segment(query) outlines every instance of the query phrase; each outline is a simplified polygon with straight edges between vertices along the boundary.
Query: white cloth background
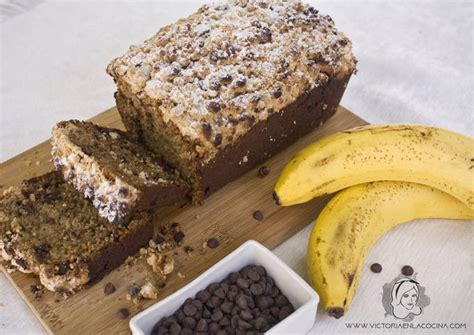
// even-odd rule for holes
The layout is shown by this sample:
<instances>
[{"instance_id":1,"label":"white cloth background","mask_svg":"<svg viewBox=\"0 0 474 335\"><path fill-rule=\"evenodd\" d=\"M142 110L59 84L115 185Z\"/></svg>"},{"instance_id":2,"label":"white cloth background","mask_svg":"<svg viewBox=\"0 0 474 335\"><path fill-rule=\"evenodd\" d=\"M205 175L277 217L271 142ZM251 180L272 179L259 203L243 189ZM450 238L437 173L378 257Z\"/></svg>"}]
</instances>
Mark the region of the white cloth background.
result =
<instances>
[{"instance_id":1,"label":"white cloth background","mask_svg":"<svg viewBox=\"0 0 474 335\"><path fill-rule=\"evenodd\" d=\"M72 118L86 119L113 105L114 83L104 72L108 61L124 52L130 44L140 42L154 33L160 27L192 12L200 5L201 1L114 1L72 1L0 0L1 59L0 122L0 161L4 161L49 137L51 127L56 121ZM315 7L333 17L337 26L352 39L355 53L359 61L359 73L351 81L342 102L344 106L370 122L409 122L436 125L473 135L473 1L372 1L366 0L348 1L315 1ZM381 302L382 285L395 277L403 264L411 264L431 298L431 304L417 322L466 322L468 328L451 332L455 334L472 332L472 272L473 266L472 223L426 220L399 227L382 238L370 253L367 262L378 261L385 267L378 276L364 268L361 285L349 314L342 320L327 319L320 311L314 333L356 333L346 327L345 322L393 322L385 317ZM0 334L43 334L44 330L3 275L0 275ZM275 249L275 253L305 277L305 256L309 226ZM418 332L445 334L447 329ZM371 331L389 334L397 331L380 329ZM416 333L416 330L404 330L399 333Z\"/></svg>"}]
</instances>

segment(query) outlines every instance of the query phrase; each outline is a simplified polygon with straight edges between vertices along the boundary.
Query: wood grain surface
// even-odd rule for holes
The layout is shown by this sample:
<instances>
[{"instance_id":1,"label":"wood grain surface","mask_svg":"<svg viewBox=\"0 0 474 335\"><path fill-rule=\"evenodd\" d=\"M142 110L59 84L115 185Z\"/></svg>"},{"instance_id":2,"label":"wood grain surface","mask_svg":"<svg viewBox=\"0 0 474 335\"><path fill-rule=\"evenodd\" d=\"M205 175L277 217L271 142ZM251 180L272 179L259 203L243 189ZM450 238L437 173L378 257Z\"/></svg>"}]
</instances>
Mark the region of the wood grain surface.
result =
<instances>
[{"instance_id":1,"label":"wood grain surface","mask_svg":"<svg viewBox=\"0 0 474 335\"><path fill-rule=\"evenodd\" d=\"M201 206L188 205L183 208L175 208L163 210L157 215L156 226L170 222L179 222L185 235L183 246L191 246L198 251L208 238L215 237L220 241L220 246L215 249L206 248L191 255L185 253L182 246L175 248L175 270L170 276L166 286L160 291L159 300L180 288L247 240L254 239L268 247L273 248L290 237L310 223L328 199L316 199L308 203L283 209L275 205L272 199L273 186L281 170L289 159L306 145L323 136L345 129L366 124L367 123L341 106L337 113L321 127L297 142L265 163L271 170L270 176L263 178L257 176L258 167L215 193ZM121 308L128 308L132 316L157 301L154 300L144 301L137 305L126 299L127 288L133 282L142 283L148 278L152 278L153 274L143 260L132 266L123 266L113 271L97 283L65 300L57 293L47 292L39 299L35 299L30 291L30 286L39 282L34 276L17 272L9 273L2 267L3 271L48 331L57 334L106 334L129 333L128 320L120 320L117 316L117 311ZM18 185L23 179L42 174L52 169L49 142L45 142L32 148L0 165L0 191L11 185ZM116 109L113 108L94 117L92 121L105 126L123 128ZM111 281L118 289L115 293L105 296L103 292L104 284ZM264 211L265 219L262 223L252 218L252 213L257 210Z\"/></svg>"}]
</instances>

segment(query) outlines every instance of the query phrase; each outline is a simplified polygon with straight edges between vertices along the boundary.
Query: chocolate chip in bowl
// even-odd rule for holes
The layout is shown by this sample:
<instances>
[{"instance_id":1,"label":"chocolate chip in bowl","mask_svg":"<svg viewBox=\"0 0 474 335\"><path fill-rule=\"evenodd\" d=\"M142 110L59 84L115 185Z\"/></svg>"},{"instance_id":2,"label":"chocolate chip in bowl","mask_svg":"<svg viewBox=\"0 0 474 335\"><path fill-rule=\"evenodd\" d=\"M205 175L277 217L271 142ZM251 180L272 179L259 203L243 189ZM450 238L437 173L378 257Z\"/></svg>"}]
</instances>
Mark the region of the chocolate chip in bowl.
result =
<instances>
[{"instance_id":1,"label":"chocolate chip in bowl","mask_svg":"<svg viewBox=\"0 0 474 335\"><path fill-rule=\"evenodd\" d=\"M314 325L315 313L319 299L315 291L301 278L266 248L254 241L248 241L227 256L186 286L132 318L130 324L133 334L210 333L220 334L242 332L264 333L280 332L278 333L293 332L304 333Z\"/></svg>"}]
</instances>

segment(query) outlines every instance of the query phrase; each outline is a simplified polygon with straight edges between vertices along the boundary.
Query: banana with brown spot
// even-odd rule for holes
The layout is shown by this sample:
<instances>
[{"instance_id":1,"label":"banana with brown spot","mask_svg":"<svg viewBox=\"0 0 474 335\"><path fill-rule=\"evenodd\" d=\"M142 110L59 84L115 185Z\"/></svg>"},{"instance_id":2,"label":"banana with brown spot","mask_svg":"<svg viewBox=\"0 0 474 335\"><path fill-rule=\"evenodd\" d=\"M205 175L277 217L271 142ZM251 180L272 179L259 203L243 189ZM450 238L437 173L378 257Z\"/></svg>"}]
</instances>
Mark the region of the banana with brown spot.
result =
<instances>
[{"instance_id":1,"label":"banana with brown spot","mask_svg":"<svg viewBox=\"0 0 474 335\"><path fill-rule=\"evenodd\" d=\"M361 272L366 256L376 241L386 232L398 225L415 219L424 218L474 219L474 210L450 195L431 187L413 183L385 181L363 184L351 187L338 193L327 205L320 214L313 228L308 245L307 258L307 263L310 281L319 294L323 305L329 315L338 318L342 316L347 311L358 286Z\"/></svg>"},{"instance_id":2,"label":"banana with brown spot","mask_svg":"<svg viewBox=\"0 0 474 335\"><path fill-rule=\"evenodd\" d=\"M448 193L462 201L470 208L474 208L474 140L470 137L440 128L419 125L399 124L385 124L360 127L333 134L310 145L297 154L285 167L276 183L274 196L278 203L284 206L288 206L305 202L322 195L329 194L354 185L370 182L387 180L411 182L428 185Z\"/></svg>"}]
</instances>

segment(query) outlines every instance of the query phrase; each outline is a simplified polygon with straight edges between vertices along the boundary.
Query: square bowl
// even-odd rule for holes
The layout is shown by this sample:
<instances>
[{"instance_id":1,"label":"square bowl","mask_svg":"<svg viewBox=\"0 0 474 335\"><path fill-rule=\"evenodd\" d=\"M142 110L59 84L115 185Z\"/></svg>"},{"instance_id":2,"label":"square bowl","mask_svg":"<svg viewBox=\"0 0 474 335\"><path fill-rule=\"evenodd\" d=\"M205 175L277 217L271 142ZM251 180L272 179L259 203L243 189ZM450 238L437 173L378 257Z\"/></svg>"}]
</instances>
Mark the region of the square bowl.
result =
<instances>
[{"instance_id":1,"label":"square bowl","mask_svg":"<svg viewBox=\"0 0 474 335\"><path fill-rule=\"evenodd\" d=\"M139 313L130 320L130 327L134 335L149 335L157 322L162 318L173 314L184 302L188 298L194 298L199 291L205 289L209 284L219 282L225 279L230 272L239 270L249 264L261 265L265 268L269 276L273 277L276 285L295 307L295 311L285 319L267 331L266 334L303 334L310 330L314 325L319 298L316 292L297 274L287 265L269 250L258 242L252 240L246 242L185 286L169 296Z\"/></svg>"}]
</instances>

